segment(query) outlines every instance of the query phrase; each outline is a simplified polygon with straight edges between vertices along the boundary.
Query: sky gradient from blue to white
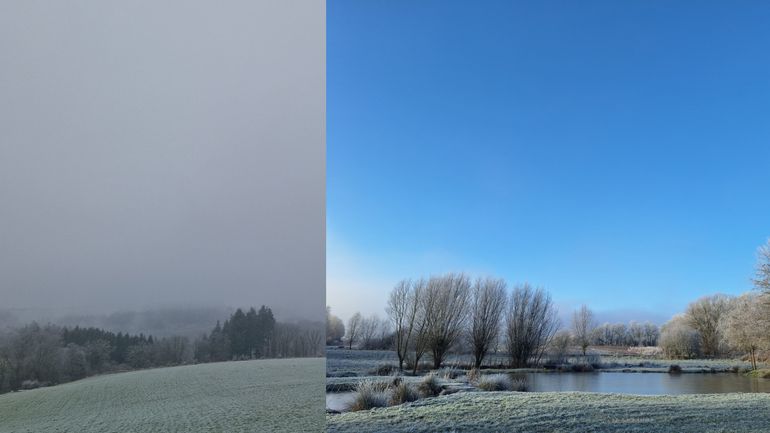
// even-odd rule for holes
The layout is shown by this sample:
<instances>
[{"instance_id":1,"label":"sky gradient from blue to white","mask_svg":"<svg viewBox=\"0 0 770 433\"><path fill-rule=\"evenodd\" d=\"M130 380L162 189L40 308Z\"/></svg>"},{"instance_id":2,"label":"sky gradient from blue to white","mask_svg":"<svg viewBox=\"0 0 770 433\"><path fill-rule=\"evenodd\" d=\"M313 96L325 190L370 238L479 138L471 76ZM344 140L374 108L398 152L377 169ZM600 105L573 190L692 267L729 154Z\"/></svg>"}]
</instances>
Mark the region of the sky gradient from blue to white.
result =
<instances>
[{"instance_id":1,"label":"sky gradient from blue to white","mask_svg":"<svg viewBox=\"0 0 770 433\"><path fill-rule=\"evenodd\" d=\"M757 249L770 235L770 3L756 1L743 3L638 1L514 2L402 1L330 0L327 7L327 302L344 320L355 311L383 316L387 293L399 279L455 271L504 277L511 283L526 281L548 289L563 313L585 302L604 319L664 321L699 296L720 292L738 294L750 289Z\"/></svg>"}]
</instances>

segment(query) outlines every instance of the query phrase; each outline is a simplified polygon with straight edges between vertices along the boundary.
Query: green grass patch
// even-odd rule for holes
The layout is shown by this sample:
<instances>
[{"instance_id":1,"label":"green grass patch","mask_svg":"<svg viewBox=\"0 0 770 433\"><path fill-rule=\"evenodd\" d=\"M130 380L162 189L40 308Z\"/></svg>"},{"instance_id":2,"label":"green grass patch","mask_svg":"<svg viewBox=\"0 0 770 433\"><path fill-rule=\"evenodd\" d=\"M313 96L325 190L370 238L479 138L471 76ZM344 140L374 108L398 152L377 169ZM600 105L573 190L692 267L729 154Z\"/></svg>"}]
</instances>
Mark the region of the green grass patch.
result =
<instances>
[{"instance_id":1,"label":"green grass patch","mask_svg":"<svg viewBox=\"0 0 770 433\"><path fill-rule=\"evenodd\" d=\"M750 371L745 374L749 377L752 377L770 379L770 369L758 369L756 370Z\"/></svg>"}]
</instances>

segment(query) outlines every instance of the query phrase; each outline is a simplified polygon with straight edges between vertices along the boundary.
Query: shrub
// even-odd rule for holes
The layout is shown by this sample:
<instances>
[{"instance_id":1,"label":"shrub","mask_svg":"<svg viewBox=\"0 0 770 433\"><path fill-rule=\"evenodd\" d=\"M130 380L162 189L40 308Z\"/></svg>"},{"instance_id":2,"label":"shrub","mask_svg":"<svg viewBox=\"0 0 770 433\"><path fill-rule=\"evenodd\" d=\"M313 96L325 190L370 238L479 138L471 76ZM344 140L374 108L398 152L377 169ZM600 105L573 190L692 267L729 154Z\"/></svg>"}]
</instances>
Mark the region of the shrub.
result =
<instances>
[{"instance_id":1,"label":"shrub","mask_svg":"<svg viewBox=\"0 0 770 433\"><path fill-rule=\"evenodd\" d=\"M591 364L586 363L582 363L580 364L575 364L570 367L571 371L576 372L593 372L595 367Z\"/></svg>"},{"instance_id":2,"label":"shrub","mask_svg":"<svg viewBox=\"0 0 770 433\"><path fill-rule=\"evenodd\" d=\"M438 373L442 379L451 380L455 379L461 375L461 371L458 369L454 367L445 367L438 371Z\"/></svg>"},{"instance_id":3,"label":"shrub","mask_svg":"<svg viewBox=\"0 0 770 433\"><path fill-rule=\"evenodd\" d=\"M758 369L749 372L746 374L750 377L764 378L766 379L770 378L770 369Z\"/></svg>"},{"instance_id":4,"label":"shrub","mask_svg":"<svg viewBox=\"0 0 770 433\"><path fill-rule=\"evenodd\" d=\"M595 368L601 368L602 364L601 361L601 356L596 354L589 354L583 357L583 362L584 364L588 364Z\"/></svg>"},{"instance_id":5,"label":"shrub","mask_svg":"<svg viewBox=\"0 0 770 433\"><path fill-rule=\"evenodd\" d=\"M432 373L425 376L418 386L418 390L420 394L427 397L438 396L442 390L442 386L439 381L439 380L435 374Z\"/></svg>"},{"instance_id":6,"label":"shrub","mask_svg":"<svg viewBox=\"0 0 770 433\"><path fill-rule=\"evenodd\" d=\"M40 382L36 380L23 380L21 384L21 389L26 390L38 388L42 386Z\"/></svg>"},{"instance_id":7,"label":"shrub","mask_svg":"<svg viewBox=\"0 0 770 433\"><path fill-rule=\"evenodd\" d=\"M419 396L418 392L409 384L404 382L400 382L399 384L394 387L391 395L390 402L391 405L397 405L418 400Z\"/></svg>"},{"instance_id":8,"label":"shrub","mask_svg":"<svg viewBox=\"0 0 770 433\"><path fill-rule=\"evenodd\" d=\"M388 376L392 374L397 371L398 371L398 368L394 365L388 364L385 364L378 366L375 370L371 371L372 375L381 376Z\"/></svg>"},{"instance_id":9,"label":"shrub","mask_svg":"<svg viewBox=\"0 0 770 433\"><path fill-rule=\"evenodd\" d=\"M689 359L696 358L701 355L700 338L698 332L689 326L683 316L676 316L661 328L661 334L659 343L665 355L670 358L677 359Z\"/></svg>"},{"instance_id":10,"label":"shrub","mask_svg":"<svg viewBox=\"0 0 770 433\"><path fill-rule=\"evenodd\" d=\"M528 389L527 377L522 375L523 376L517 376L512 378L512 386L511 391L526 392Z\"/></svg>"},{"instance_id":11,"label":"shrub","mask_svg":"<svg viewBox=\"0 0 770 433\"><path fill-rule=\"evenodd\" d=\"M373 408L384 407L388 405L388 398L387 387L383 387L382 383L366 380L359 383L356 388L356 394L349 408L350 411L368 410Z\"/></svg>"},{"instance_id":12,"label":"shrub","mask_svg":"<svg viewBox=\"0 0 770 433\"><path fill-rule=\"evenodd\" d=\"M673 364L669 366L668 373L673 374L678 374L682 373L682 369L679 365L675 364Z\"/></svg>"},{"instance_id":13,"label":"shrub","mask_svg":"<svg viewBox=\"0 0 770 433\"><path fill-rule=\"evenodd\" d=\"M478 388L485 391L509 391L513 389L513 381L510 375L504 374L493 374L489 375L483 375L478 381Z\"/></svg>"}]
</instances>

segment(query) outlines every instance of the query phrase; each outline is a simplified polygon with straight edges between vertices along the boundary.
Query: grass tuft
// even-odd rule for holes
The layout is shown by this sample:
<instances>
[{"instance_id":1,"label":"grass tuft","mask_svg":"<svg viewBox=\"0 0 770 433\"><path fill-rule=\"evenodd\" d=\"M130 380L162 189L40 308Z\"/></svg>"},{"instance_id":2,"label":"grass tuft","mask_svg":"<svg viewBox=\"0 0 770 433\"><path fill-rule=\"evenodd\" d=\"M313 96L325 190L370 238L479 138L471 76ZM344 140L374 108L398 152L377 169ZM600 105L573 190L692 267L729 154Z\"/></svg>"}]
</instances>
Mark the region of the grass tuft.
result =
<instances>
[{"instance_id":1,"label":"grass tuft","mask_svg":"<svg viewBox=\"0 0 770 433\"><path fill-rule=\"evenodd\" d=\"M481 375L475 385L480 389L486 391L513 391L524 392L528 389L526 376L522 375L513 376L509 374L498 373L500 374Z\"/></svg>"},{"instance_id":2,"label":"grass tuft","mask_svg":"<svg viewBox=\"0 0 770 433\"><path fill-rule=\"evenodd\" d=\"M442 390L442 386L438 378L435 374L431 373L424 377L422 381L418 384L418 390L421 395L428 397L438 396Z\"/></svg>"},{"instance_id":3,"label":"grass tuft","mask_svg":"<svg viewBox=\"0 0 770 433\"><path fill-rule=\"evenodd\" d=\"M418 400L420 397L419 393L409 384L404 382L401 382L393 388L392 393L390 399L390 405L397 405Z\"/></svg>"},{"instance_id":4,"label":"grass tuft","mask_svg":"<svg viewBox=\"0 0 770 433\"><path fill-rule=\"evenodd\" d=\"M364 380L359 383L356 388L356 393L354 398L349 407L349 411L355 411L368 410L374 408L387 407L389 401L387 389L382 383L369 380Z\"/></svg>"},{"instance_id":5,"label":"grass tuft","mask_svg":"<svg viewBox=\"0 0 770 433\"><path fill-rule=\"evenodd\" d=\"M466 377L469 383L470 382L474 382L478 380L479 379L481 374L480 370L476 368L472 368L466 373Z\"/></svg>"}]
</instances>

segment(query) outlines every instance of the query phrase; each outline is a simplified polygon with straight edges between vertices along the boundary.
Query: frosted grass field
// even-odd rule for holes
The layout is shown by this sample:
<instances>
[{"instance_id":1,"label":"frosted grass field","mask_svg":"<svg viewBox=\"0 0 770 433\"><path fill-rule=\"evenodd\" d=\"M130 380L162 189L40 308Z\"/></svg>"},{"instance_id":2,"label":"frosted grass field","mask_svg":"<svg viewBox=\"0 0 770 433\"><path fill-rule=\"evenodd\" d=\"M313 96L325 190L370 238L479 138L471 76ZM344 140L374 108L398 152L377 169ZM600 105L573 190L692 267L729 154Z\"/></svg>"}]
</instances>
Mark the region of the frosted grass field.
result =
<instances>
[{"instance_id":1,"label":"frosted grass field","mask_svg":"<svg viewBox=\"0 0 770 433\"><path fill-rule=\"evenodd\" d=\"M439 397L388 408L346 413L339 415L327 415L327 432L349 432L363 433L386 432L396 433L447 432L495 433L500 432L591 432L596 433L629 432L678 433L729 432L733 433L752 432L770 432L770 394L724 394L660 396L644 396L617 394L575 393L561 393L469 392Z\"/></svg>"},{"instance_id":2,"label":"frosted grass field","mask_svg":"<svg viewBox=\"0 0 770 433\"><path fill-rule=\"evenodd\" d=\"M261 360L204 364L146 370L100 376L52 387L0 395L0 433L33 432L121 433L190 432L321 432L324 428L324 380L325 360L321 358L302 359Z\"/></svg>"}]
</instances>

